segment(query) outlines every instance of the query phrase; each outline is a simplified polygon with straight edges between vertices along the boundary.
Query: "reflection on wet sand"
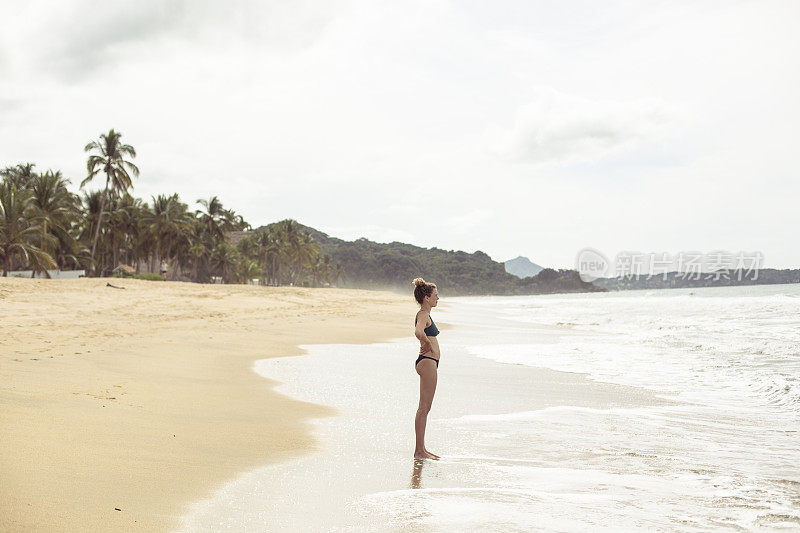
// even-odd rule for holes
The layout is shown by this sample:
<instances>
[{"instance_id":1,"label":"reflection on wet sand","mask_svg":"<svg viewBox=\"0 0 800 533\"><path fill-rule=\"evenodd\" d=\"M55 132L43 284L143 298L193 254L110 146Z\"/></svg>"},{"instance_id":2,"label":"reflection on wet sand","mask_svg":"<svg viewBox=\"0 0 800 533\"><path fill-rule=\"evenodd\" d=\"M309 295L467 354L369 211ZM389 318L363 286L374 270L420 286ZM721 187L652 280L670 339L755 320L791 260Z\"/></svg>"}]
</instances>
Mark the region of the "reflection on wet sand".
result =
<instances>
[{"instance_id":1,"label":"reflection on wet sand","mask_svg":"<svg viewBox=\"0 0 800 533\"><path fill-rule=\"evenodd\" d=\"M411 479L410 488L415 489L421 488L422 469L425 460L416 458L413 461L413 467Z\"/></svg>"}]
</instances>

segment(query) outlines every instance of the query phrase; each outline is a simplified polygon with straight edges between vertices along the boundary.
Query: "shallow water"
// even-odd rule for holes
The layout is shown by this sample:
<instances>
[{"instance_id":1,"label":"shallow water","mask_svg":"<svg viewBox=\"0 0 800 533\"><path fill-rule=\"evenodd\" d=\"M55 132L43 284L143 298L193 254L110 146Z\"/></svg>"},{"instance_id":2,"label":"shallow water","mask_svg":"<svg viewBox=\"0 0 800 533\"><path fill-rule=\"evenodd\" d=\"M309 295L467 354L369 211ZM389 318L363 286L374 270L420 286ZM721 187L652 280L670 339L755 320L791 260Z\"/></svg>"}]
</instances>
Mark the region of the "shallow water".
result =
<instances>
[{"instance_id":1,"label":"shallow water","mask_svg":"<svg viewBox=\"0 0 800 533\"><path fill-rule=\"evenodd\" d=\"M211 498L195 503L185 516L183 530L400 531L532 531L639 530L690 531L800 528L800 397L800 285L513 297L445 298L434 312L438 323L456 325L441 332L442 355L437 390L426 439L428 449L443 456L441 461L413 461L413 418L418 398L418 378L412 369L418 348L413 338L371 345L309 345L305 356L258 360L254 371L283 383L277 390L297 398L337 407L342 415L310 422L320 448L310 455L247 473L221 487Z\"/></svg>"}]
</instances>

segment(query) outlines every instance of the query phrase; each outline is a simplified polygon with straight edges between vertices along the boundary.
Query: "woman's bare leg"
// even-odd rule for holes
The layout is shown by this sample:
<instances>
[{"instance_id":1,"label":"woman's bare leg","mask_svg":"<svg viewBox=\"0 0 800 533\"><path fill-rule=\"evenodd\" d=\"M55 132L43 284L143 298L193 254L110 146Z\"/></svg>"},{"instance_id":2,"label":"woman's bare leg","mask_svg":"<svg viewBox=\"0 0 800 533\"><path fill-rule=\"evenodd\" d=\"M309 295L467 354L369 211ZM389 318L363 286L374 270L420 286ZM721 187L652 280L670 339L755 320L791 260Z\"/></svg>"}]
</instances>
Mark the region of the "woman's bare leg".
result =
<instances>
[{"instance_id":1,"label":"woman's bare leg","mask_svg":"<svg viewBox=\"0 0 800 533\"><path fill-rule=\"evenodd\" d=\"M420 376L420 399L418 409L415 418L415 425L416 443L414 455L415 458L426 458L437 459L440 457L428 452L425 448L424 439L428 413L430 412L437 382L437 372L436 363L429 359L424 359L418 363L416 368L417 372Z\"/></svg>"}]
</instances>

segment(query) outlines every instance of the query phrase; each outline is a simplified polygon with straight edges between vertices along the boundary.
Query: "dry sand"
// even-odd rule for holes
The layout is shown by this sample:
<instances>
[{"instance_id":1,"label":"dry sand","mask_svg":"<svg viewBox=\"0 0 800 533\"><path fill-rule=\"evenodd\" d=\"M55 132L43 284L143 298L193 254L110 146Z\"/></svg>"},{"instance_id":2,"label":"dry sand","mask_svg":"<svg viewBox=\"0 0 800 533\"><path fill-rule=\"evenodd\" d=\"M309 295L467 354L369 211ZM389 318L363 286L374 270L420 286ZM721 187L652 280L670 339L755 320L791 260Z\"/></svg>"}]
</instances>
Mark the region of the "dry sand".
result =
<instances>
[{"instance_id":1,"label":"dry sand","mask_svg":"<svg viewBox=\"0 0 800 533\"><path fill-rule=\"evenodd\" d=\"M413 316L417 308L411 296L372 291L168 283L118 279L42 280L0 278L0 531L167 531L176 527L185 504L207 496L215 486L242 471L314 450L315 442L305 422L312 417L334 416L336 411L330 407L293 400L271 390L275 384L250 370L255 359L303 353L298 344L329 343L369 343L413 334ZM108 281L125 289L106 287Z\"/></svg>"}]
</instances>

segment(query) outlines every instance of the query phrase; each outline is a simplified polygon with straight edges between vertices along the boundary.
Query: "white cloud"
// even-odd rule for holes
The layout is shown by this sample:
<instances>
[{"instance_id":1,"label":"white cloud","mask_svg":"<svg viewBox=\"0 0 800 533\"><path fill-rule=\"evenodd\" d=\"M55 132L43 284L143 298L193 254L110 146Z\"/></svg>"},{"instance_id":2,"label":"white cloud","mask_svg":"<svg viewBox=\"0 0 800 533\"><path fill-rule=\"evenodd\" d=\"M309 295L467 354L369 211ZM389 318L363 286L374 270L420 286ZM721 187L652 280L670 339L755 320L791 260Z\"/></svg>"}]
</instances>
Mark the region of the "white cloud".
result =
<instances>
[{"instance_id":1,"label":"white cloud","mask_svg":"<svg viewBox=\"0 0 800 533\"><path fill-rule=\"evenodd\" d=\"M519 107L516 113L514 128L505 131L497 128L489 134L488 140L490 151L516 162L530 162L537 163L555 161L566 163L595 159L612 152L629 149L637 143L657 135L671 122L672 116L664 102L652 98L627 101L594 100L562 93L552 88L539 88L534 91L533 100Z\"/></svg>"},{"instance_id":2,"label":"white cloud","mask_svg":"<svg viewBox=\"0 0 800 533\"><path fill-rule=\"evenodd\" d=\"M478 226L483 224L491 219L493 215L493 211L489 209L480 208L470 210L460 214L448 217L444 221L445 225L451 229L454 233L461 234L466 233Z\"/></svg>"}]
</instances>

